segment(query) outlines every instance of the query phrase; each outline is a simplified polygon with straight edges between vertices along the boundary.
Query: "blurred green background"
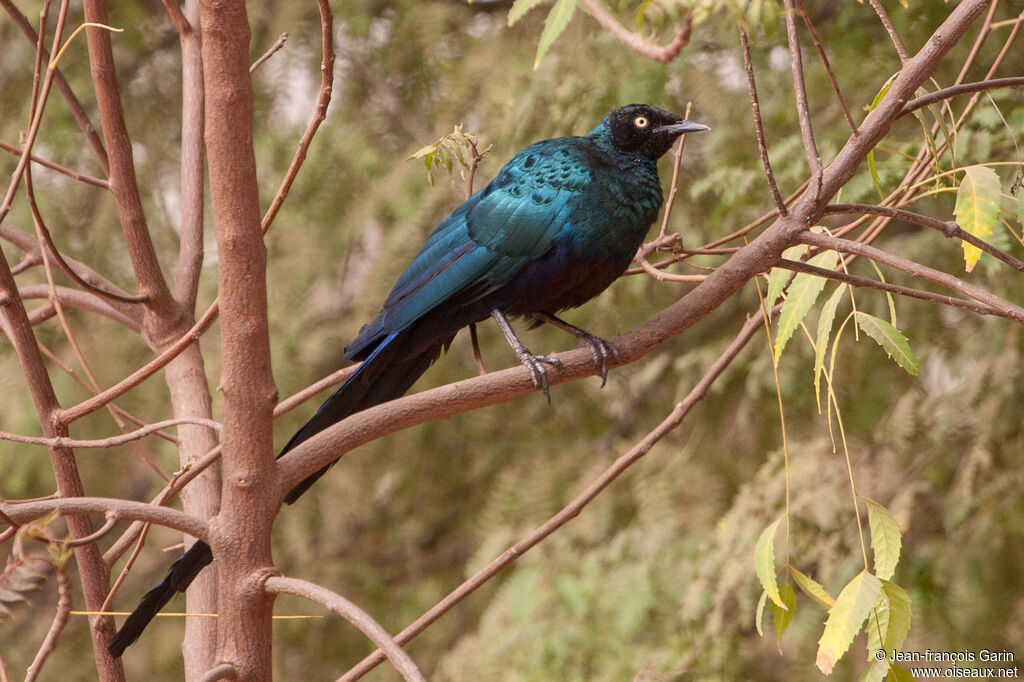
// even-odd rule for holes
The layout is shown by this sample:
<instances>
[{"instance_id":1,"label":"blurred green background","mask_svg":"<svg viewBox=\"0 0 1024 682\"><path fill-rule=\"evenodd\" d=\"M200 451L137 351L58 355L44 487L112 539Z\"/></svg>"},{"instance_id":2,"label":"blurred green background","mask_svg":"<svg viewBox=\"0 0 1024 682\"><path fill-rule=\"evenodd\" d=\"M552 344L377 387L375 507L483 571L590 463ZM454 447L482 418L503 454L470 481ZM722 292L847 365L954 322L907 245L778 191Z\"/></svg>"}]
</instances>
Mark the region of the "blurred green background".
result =
<instances>
[{"instance_id":1,"label":"blurred green background","mask_svg":"<svg viewBox=\"0 0 1024 682\"><path fill-rule=\"evenodd\" d=\"M690 47L667 66L633 55L580 11L535 71L532 67L545 12L538 9L509 29L506 3L371 1L334 3L337 59L334 101L293 190L267 238L273 367L282 398L338 368L344 346L371 316L426 235L464 196L461 178L428 184L422 163L406 158L460 123L493 148L476 177L480 188L516 150L540 138L585 133L610 109L637 100L691 115L714 130L688 141L671 226L691 248L733 231L773 207L757 154L735 26L737 4L702 0ZM784 474L776 390L767 341L756 337L679 427L574 520L428 629L407 650L433 680L811 679L825 610L800 595L795 619L781 644L754 631L754 609L761 591L751 559L756 538L783 510ZM693 385L759 303L751 284L712 315L641 362L613 371L604 390L594 378L554 388L550 407L540 394L395 434L351 453L277 522L274 555L281 572L323 584L361 605L394 633L574 497L608 464L644 436ZM894 579L910 593L915 618L906 650L1024 649L1024 503L1022 332L1009 322L899 299L899 325L925 364L919 377L906 375L868 338L844 334L834 378L859 492L886 505L901 523L904 551ZM814 407L811 347L799 331L778 368L789 442L793 562L835 594L863 566L845 462L830 442L828 421ZM169 276L177 248L180 82L177 34L159 2L113 3L114 48L148 218ZM254 60L287 30L289 41L256 72L256 148L263 203L270 201L312 111L319 82L319 23L314 3L251 3ZM104 192L39 168L34 174L39 202L59 245L127 289L134 288L113 200ZM856 120L900 63L869 5L806 2ZM764 1L749 14L765 129L780 186L787 195L806 178L779 6ZM339 617L276 623L275 679L332 680L373 648ZM608 338L628 329L680 297L692 286L633 275L566 319ZM1024 110L1019 89L981 103L943 167L996 160L1019 161ZM101 383L109 386L152 356L140 340L108 320L72 310L70 322ZM33 50L5 15L0 20L0 139L14 145L27 122ZM161 486L128 447L78 455L89 493L147 499ZM51 582L0 622L0 651L13 678L19 678L49 626L55 597ZM125 656L129 679L180 679L180 622L161 618ZM36 153L89 173L101 173L61 97L50 98ZM47 494L54 487L45 449L0 443L0 492L9 499ZM804 55L815 130L823 158L829 160L850 133L809 41ZM951 273L963 272L959 245L929 232L896 223L879 245ZM6 343L0 352L0 430L39 433L16 356ZM42 679L94 680L86 620L74 616ZM175 534L156 530L114 605L125 609L164 572ZM879 157L880 181L891 189L921 143L921 124L909 116L895 127ZM885 6L913 52L951 10L932 0ZM417 387L434 386L475 374L468 334L463 334ZM167 389L158 377L119 402L149 422L169 417ZM94 112L84 40L78 39L60 64L88 111ZM1020 278L983 260L970 281L1019 301ZM674 31L671 3L651 3L641 31L664 44ZM515 364L503 337L485 323L480 336L489 369ZM539 329L522 338L538 354L574 345L557 330ZM216 296L216 253L211 226L199 309ZM865 167L839 197L843 202L878 200ZM72 366L75 360L57 324L39 326L39 339ZM74 426L75 437L103 437L115 431L108 414L98 413ZM1006 24L985 43L970 79L980 79L1010 30ZM940 87L952 83L970 46L966 39L934 74ZM940 192L913 208L944 220L951 217L954 193ZM835 679L852 679L866 661L863 637L837 667ZM315 408L313 401L280 419L274 430L281 445ZM217 325L202 340L211 388L219 381ZM53 378L65 405L84 398L84 392L56 368ZM178 460L168 443L150 438L145 447L171 472ZM861 290L857 308L886 315L885 296ZM277 613L319 613L307 603L281 596ZM1024 52L1016 45L999 75L1018 75ZM627 24L642 2L608 3ZM8 221L32 230L23 200ZM1005 192L1019 168L1000 168ZM4 154L0 169L7 178L17 158ZM384 665L366 679L396 679ZM36 22L37 5L21 1L21 9ZM875 277L868 263L857 262L854 273ZM996 20L1016 16L1008 2Z\"/></svg>"}]
</instances>

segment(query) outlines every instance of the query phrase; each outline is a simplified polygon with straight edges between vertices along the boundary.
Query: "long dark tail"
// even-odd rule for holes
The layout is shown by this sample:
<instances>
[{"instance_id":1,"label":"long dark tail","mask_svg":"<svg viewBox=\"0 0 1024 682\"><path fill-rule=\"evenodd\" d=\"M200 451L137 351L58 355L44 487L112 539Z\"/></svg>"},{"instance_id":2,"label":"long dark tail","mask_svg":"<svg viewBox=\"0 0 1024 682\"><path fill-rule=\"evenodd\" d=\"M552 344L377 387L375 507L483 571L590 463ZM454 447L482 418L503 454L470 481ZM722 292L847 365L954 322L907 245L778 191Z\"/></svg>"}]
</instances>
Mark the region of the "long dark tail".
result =
<instances>
[{"instance_id":1,"label":"long dark tail","mask_svg":"<svg viewBox=\"0 0 1024 682\"><path fill-rule=\"evenodd\" d=\"M114 658L120 657L126 648L136 641L146 626L177 592L183 592L203 568L212 561L211 548L205 542L197 541L186 553L173 562L163 580L143 596L135 610L131 613L109 644L108 651Z\"/></svg>"},{"instance_id":2,"label":"long dark tail","mask_svg":"<svg viewBox=\"0 0 1024 682\"><path fill-rule=\"evenodd\" d=\"M332 425L357 412L404 395L450 342L455 333L444 334L440 340L426 340L414 327L390 334L377 346L352 376L329 397L312 417L293 435L277 457L284 455L299 444ZM142 597L139 604L126 620L109 645L108 650L113 657L119 657L129 645L135 642L149 623L177 592L183 592L205 566L213 561L211 549L205 542L199 541L171 565L164 579ZM297 484L284 499L290 505L332 466L332 462Z\"/></svg>"}]
</instances>

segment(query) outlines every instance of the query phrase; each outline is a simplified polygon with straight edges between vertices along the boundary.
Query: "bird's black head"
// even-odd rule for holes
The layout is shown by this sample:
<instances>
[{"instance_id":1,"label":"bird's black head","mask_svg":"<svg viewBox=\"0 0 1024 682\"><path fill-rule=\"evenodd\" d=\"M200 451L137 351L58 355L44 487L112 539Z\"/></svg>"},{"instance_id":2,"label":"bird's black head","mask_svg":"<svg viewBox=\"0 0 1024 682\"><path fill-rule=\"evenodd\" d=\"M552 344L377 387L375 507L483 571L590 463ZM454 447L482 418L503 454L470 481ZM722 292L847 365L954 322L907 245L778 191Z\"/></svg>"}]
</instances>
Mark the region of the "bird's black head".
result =
<instances>
[{"instance_id":1,"label":"bird's black head","mask_svg":"<svg viewBox=\"0 0 1024 682\"><path fill-rule=\"evenodd\" d=\"M595 131L605 126L610 133L612 144L615 148L621 151L644 154L654 159L658 159L669 150L677 138L684 133L711 130L707 125L685 120L681 117L653 106L641 104L631 104L612 111Z\"/></svg>"}]
</instances>

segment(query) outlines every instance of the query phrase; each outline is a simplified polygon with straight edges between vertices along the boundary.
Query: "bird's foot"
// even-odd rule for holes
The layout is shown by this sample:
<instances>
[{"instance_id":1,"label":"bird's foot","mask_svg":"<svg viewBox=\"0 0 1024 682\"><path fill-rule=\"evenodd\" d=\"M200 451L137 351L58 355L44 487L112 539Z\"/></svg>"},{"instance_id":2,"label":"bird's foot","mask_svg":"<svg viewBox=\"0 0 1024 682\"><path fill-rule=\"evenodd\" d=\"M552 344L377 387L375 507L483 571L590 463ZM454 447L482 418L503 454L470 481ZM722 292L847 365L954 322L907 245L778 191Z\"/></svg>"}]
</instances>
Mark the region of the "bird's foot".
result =
<instances>
[{"instance_id":1,"label":"bird's foot","mask_svg":"<svg viewBox=\"0 0 1024 682\"><path fill-rule=\"evenodd\" d=\"M547 373L544 364L554 367L559 370L562 370L564 366L562 362L556 358L550 356L540 355L534 355L524 348L520 349L516 349L516 354L520 362L530 371L532 383L536 389L542 390L549 404L551 401Z\"/></svg>"},{"instance_id":2,"label":"bird's foot","mask_svg":"<svg viewBox=\"0 0 1024 682\"><path fill-rule=\"evenodd\" d=\"M622 360L619 352L615 345L608 341L587 332L583 332L579 337L579 346L587 345L591 352L594 364L594 368L600 370L600 376L602 380L601 387L605 386L608 372L609 358L611 358L616 365Z\"/></svg>"}]
</instances>

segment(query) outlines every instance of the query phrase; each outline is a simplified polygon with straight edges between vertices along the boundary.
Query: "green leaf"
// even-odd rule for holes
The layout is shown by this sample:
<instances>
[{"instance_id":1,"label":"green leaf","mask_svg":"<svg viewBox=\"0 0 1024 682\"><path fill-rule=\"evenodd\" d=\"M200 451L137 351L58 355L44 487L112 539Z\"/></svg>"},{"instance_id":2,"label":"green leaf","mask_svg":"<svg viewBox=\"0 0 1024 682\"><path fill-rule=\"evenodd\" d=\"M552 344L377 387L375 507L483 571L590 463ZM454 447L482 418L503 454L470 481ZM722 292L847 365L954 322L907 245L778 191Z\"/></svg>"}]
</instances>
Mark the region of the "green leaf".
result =
<instances>
[{"instance_id":1,"label":"green leaf","mask_svg":"<svg viewBox=\"0 0 1024 682\"><path fill-rule=\"evenodd\" d=\"M848 285L844 283L836 287L836 288L823 307L819 316L815 344L814 386L817 408L820 414L820 380L824 367L824 358L828 347L835 316L841 299L845 293Z\"/></svg>"},{"instance_id":2,"label":"green leaf","mask_svg":"<svg viewBox=\"0 0 1024 682\"><path fill-rule=\"evenodd\" d=\"M759 636L763 636L763 615L767 601L767 592L763 590L758 602L755 613L755 626Z\"/></svg>"},{"instance_id":3,"label":"green leaf","mask_svg":"<svg viewBox=\"0 0 1024 682\"><path fill-rule=\"evenodd\" d=\"M780 595L786 608L781 608L772 602L771 606L773 614L773 623L777 638L777 646L781 649L781 640L784 633L788 627L795 613L796 601L795 591L790 583L787 582L782 584L779 588Z\"/></svg>"},{"instance_id":4,"label":"green leaf","mask_svg":"<svg viewBox=\"0 0 1024 682\"><path fill-rule=\"evenodd\" d=\"M769 275L768 288L765 303L768 308L772 307L781 295L793 272L781 267L775 267L770 270ZM782 257L789 260L799 260L802 255L806 251L806 247L800 245L787 248L783 253Z\"/></svg>"},{"instance_id":5,"label":"green leaf","mask_svg":"<svg viewBox=\"0 0 1024 682\"><path fill-rule=\"evenodd\" d=\"M755 549L755 569L762 586L773 603L783 609L787 608L782 600L777 583L774 561L774 537L780 522L786 517L780 517L764 530L757 541Z\"/></svg>"},{"instance_id":6,"label":"green leaf","mask_svg":"<svg viewBox=\"0 0 1024 682\"><path fill-rule=\"evenodd\" d=\"M915 679L911 673L902 667L894 665L890 667L889 673L886 679L886 682L914 682Z\"/></svg>"},{"instance_id":7,"label":"green leaf","mask_svg":"<svg viewBox=\"0 0 1024 682\"><path fill-rule=\"evenodd\" d=\"M840 593L835 603L830 609L823 633L820 639L815 665L826 675L831 674L835 664L847 650L878 600L881 589L881 580L866 571L862 571L846 585Z\"/></svg>"},{"instance_id":8,"label":"green leaf","mask_svg":"<svg viewBox=\"0 0 1024 682\"><path fill-rule=\"evenodd\" d=\"M829 609L835 604L835 600L831 597L822 585L794 567L790 564L789 569L797 584L806 595L826 608Z\"/></svg>"},{"instance_id":9,"label":"green leaf","mask_svg":"<svg viewBox=\"0 0 1024 682\"><path fill-rule=\"evenodd\" d=\"M965 176L958 189L954 213L958 223L964 230L981 239L986 239L992 235L997 222L1001 196L1000 179L993 169L981 165L975 165L965 168ZM979 248L967 243L963 243L965 266L967 272L971 271L977 263L982 253Z\"/></svg>"},{"instance_id":10,"label":"green leaf","mask_svg":"<svg viewBox=\"0 0 1024 682\"><path fill-rule=\"evenodd\" d=\"M888 660L895 650L901 650L910 628L911 616L910 599L906 592L899 586L894 583L883 580L879 601L869 615L866 631L868 636L867 651L867 660L871 664L861 679L870 681L883 679L888 675L890 664Z\"/></svg>"},{"instance_id":11,"label":"green leaf","mask_svg":"<svg viewBox=\"0 0 1024 682\"><path fill-rule=\"evenodd\" d=\"M885 507L870 499L865 497L868 509L871 543L874 555L874 563L875 575L883 580L888 580L892 577L900 556L902 541L898 524L895 519Z\"/></svg>"},{"instance_id":12,"label":"green leaf","mask_svg":"<svg viewBox=\"0 0 1024 682\"><path fill-rule=\"evenodd\" d=\"M777 363L788 341L809 311L826 283L825 278L807 273L798 273L789 288L787 296L780 313L778 331L775 343L774 361ZM838 261L838 254L833 251L826 251L815 256L808 261L809 264L828 269L833 269Z\"/></svg>"},{"instance_id":13,"label":"green leaf","mask_svg":"<svg viewBox=\"0 0 1024 682\"><path fill-rule=\"evenodd\" d=\"M538 68L541 61L549 48L568 24L575 11L577 0L557 0L548 15L540 39L534 65L534 69Z\"/></svg>"},{"instance_id":14,"label":"green leaf","mask_svg":"<svg viewBox=\"0 0 1024 682\"><path fill-rule=\"evenodd\" d=\"M883 641L883 648L888 652L901 649L910 630L912 618L912 611L910 597L902 587L888 580L881 580L883 593L888 603L888 624Z\"/></svg>"},{"instance_id":15,"label":"green leaf","mask_svg":"<svg viewBox=\"0 0 1024 682\"><path fill-rule=\"evenodd\" d=\"M508 26L512 26L516 23L532 9L540 4L544 0L516 0L509 11L507 18Z\"/></svg>"},{"instance_id":16,"label":"green leaf","mask_svg":"<svg viewBox=\"0 0 1024 682\"><path fill-rule=\"evenodd\" d=\"M867 153L867 162L872 181L881 198L885 196L882 189L875 162L874 149ZM893 84L899 72L890 76L876 95L870 105L866 107L867 111L872 111L876 108Z\"/></svg>"},{"instance_id":17,"label":"green leaf","mask_svg":"<svg viewBox=\"0 0 1024 682\"><path fill-rule=\"evenodd\" d=\"M880 198L884 199L884 193L877 170L875 158L874 149L873 149L868 152L866 159L870 175L872 179L872 183L878 193Z\"/></svg>"},{"instance_id":18,"label":"green leaf","mask_svg":"<svg viewBox=\"0 0 1024 682\"><path fill-rule=\"evenodd\" d=\"M906 337L895 327L887 321L864 312L856 311L856 318L859 327L879 344L895 362L910 374L916 376L920 368L920 360L912 350Z\"/></svg>"}]
</instances>

